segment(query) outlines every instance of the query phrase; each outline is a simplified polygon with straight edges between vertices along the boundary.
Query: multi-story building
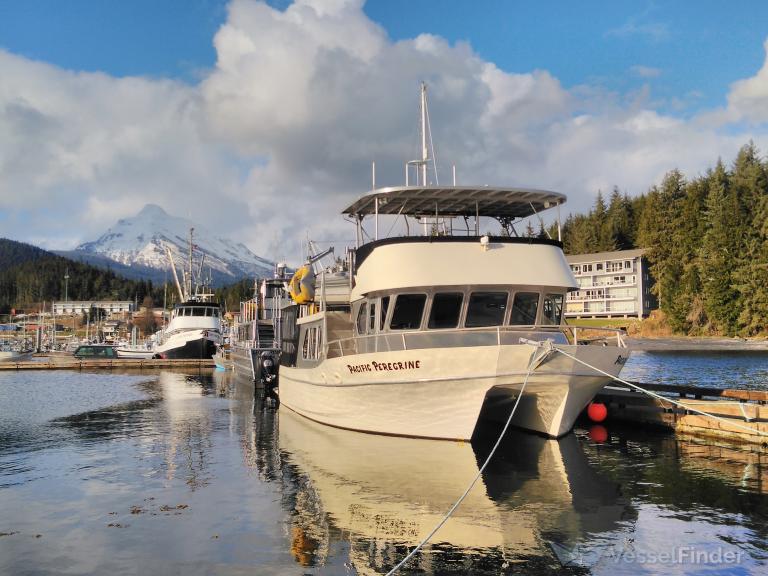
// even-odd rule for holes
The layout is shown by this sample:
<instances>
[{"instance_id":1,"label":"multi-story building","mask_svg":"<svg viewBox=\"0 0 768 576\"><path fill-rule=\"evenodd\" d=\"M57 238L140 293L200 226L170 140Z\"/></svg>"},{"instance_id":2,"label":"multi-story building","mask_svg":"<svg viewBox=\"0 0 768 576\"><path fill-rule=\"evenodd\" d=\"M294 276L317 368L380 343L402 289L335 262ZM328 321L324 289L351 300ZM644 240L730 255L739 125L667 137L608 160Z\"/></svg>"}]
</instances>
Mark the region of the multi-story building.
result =
<instances>
[{"instance_id":1,"label":"multi-story building","mask_svg":"<svg viewBox=\"0 0 768 576\"><path fill-rule=\"evenodd\" d=\"M132 311L134 307L134 301L62 301L54 303L54 313L58 315L65 314L81 314L93 308L105 310L107 314L115 314L128 313Z\"/></svg>"},{"instance_id":2,"label":"multi-story building","mask_svg":"<svg viewBox=\"0 0 768 576\"><path fill-rule=\"evenodd\" d=\"M646 317L657 305L655 297L651 293L652 279L649 274L647 262L643 256L642 249L607 252L567 256L567 260L581 289L569 293L566 302L565 316L570 318L619 317Z\"/></svg>"}]
</instances>

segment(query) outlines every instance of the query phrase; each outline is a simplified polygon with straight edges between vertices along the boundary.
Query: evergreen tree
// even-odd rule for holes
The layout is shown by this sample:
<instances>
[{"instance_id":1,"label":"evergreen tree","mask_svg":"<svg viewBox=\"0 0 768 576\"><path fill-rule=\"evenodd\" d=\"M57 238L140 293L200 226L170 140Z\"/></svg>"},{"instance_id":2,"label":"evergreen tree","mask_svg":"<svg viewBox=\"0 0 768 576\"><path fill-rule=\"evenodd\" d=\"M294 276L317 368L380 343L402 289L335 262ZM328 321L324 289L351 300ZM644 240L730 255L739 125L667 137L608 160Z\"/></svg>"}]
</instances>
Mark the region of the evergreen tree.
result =
<instances>
[{"instance_id":1,"label":"evergreen tree","mask_svg":"<svg viewBox=\"0 0 768 576\"><path fill-rule=\"evenodd\" d=\"M736 196L730 189L727 172L722 162L718 161L716 168L708 175L709 189L706 204L707 229L702 241L700 252L704 307L713 324L713 328L719 333L729 335L735 333L738 314L739 295L732 284L732 271L736 255L733 249L741 243L738 237L739 227L736 221L738 214L734 201Z\"/></svg>"},{"instance_id":2,"label":"evergreen tree","mask_svg":"<svg viewBox=\"0 0 768 576\"><path fill-rule=\"evenodd\" d=\"M753 142L741 148L734 164L731 183L740 210L741 244L732 277L734 289L739 293L739 314L737 320L738 331L745 335L755 335L768 330L768 178L765 165L759 160L759 153Z\"/></svg>"}]
</instances>

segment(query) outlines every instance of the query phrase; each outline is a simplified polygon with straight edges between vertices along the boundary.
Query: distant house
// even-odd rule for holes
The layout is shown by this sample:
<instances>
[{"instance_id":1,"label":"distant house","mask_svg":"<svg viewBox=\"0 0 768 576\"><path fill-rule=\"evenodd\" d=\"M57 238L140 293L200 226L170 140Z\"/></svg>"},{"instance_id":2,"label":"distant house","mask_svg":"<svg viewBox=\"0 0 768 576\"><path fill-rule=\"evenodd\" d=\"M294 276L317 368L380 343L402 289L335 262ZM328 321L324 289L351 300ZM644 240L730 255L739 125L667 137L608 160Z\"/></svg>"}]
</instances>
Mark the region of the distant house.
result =
<instances>
[{"instance_id":1,"label":"distant house","mask_svg":"<svg viewBox=\"0 0 768 576\"><path fill-rule=\"evenodd\" d=\"M642 249L607 252L567 256L567 260L579 285L579 290L567 294L565 318L598 318L633 317L642 318L658 307L656 299L650 291L653 281L648 271L648 265L643 255Z\"/></svg>"}]
</instances>

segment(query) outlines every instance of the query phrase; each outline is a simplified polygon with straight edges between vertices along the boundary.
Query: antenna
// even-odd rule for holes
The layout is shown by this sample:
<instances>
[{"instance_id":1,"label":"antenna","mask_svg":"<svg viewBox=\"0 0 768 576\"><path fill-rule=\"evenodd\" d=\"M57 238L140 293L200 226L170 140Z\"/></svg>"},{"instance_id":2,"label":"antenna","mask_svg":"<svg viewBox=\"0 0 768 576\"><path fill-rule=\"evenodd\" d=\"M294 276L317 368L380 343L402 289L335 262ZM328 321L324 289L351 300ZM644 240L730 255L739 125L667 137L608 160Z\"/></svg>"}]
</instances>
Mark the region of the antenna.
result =
<instances>
[{"instance_id":1,"label":"antenna","mask_svg":"<svg viewBox=\"0 0 768 576\"><path fill-rule=\"evenodd\" d=\"M194 227L190 227L189 238L189 249L188 276L185 283L185 288L188 295L192 295L192 286L193 264L193 256L194 246L193 241Z\"/></svg>"}]
</instances>

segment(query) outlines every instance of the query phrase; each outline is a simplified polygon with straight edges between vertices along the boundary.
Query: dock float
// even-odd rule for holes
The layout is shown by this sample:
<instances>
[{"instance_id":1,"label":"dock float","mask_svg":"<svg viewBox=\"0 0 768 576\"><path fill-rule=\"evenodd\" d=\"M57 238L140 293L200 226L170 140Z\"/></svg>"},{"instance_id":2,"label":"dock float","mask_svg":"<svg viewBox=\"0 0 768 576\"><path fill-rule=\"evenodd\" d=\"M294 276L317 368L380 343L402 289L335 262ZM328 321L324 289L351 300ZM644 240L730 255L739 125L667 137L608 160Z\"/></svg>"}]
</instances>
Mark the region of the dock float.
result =
<instances>
[{"instance_id":1,"label":"dock float","mask_svg":"<svg viewBox=\"0 0 768 576\"><path fill-rule=\"evenodd\" d=\"M706 437L734 442L760 444L768 444L768 391L742 390L676 386L632 382L643 388L671 398L680 403L683 407L647 395L617 383L606 386L593 400L606 405L609 419L631 423L638 423L672 430L680 434ZM685 407L707 412L719 418L715 419L688 411Z\"/></svg>"},{"instance_id":2,"label":"dock float","mask_svg":"<svg viewBox=\"0 0 768 576\"><path fill-rule=\"evenodd\" d=\"M41 361L0 362L0 370L63 370L104 369L108 370L115 369L131 369L190 368L214 368L215 364L213 358L203 359L107 359L101 360L89 359L85 360L56 358L55 360Z\"/></svg>"}]
</instances>

